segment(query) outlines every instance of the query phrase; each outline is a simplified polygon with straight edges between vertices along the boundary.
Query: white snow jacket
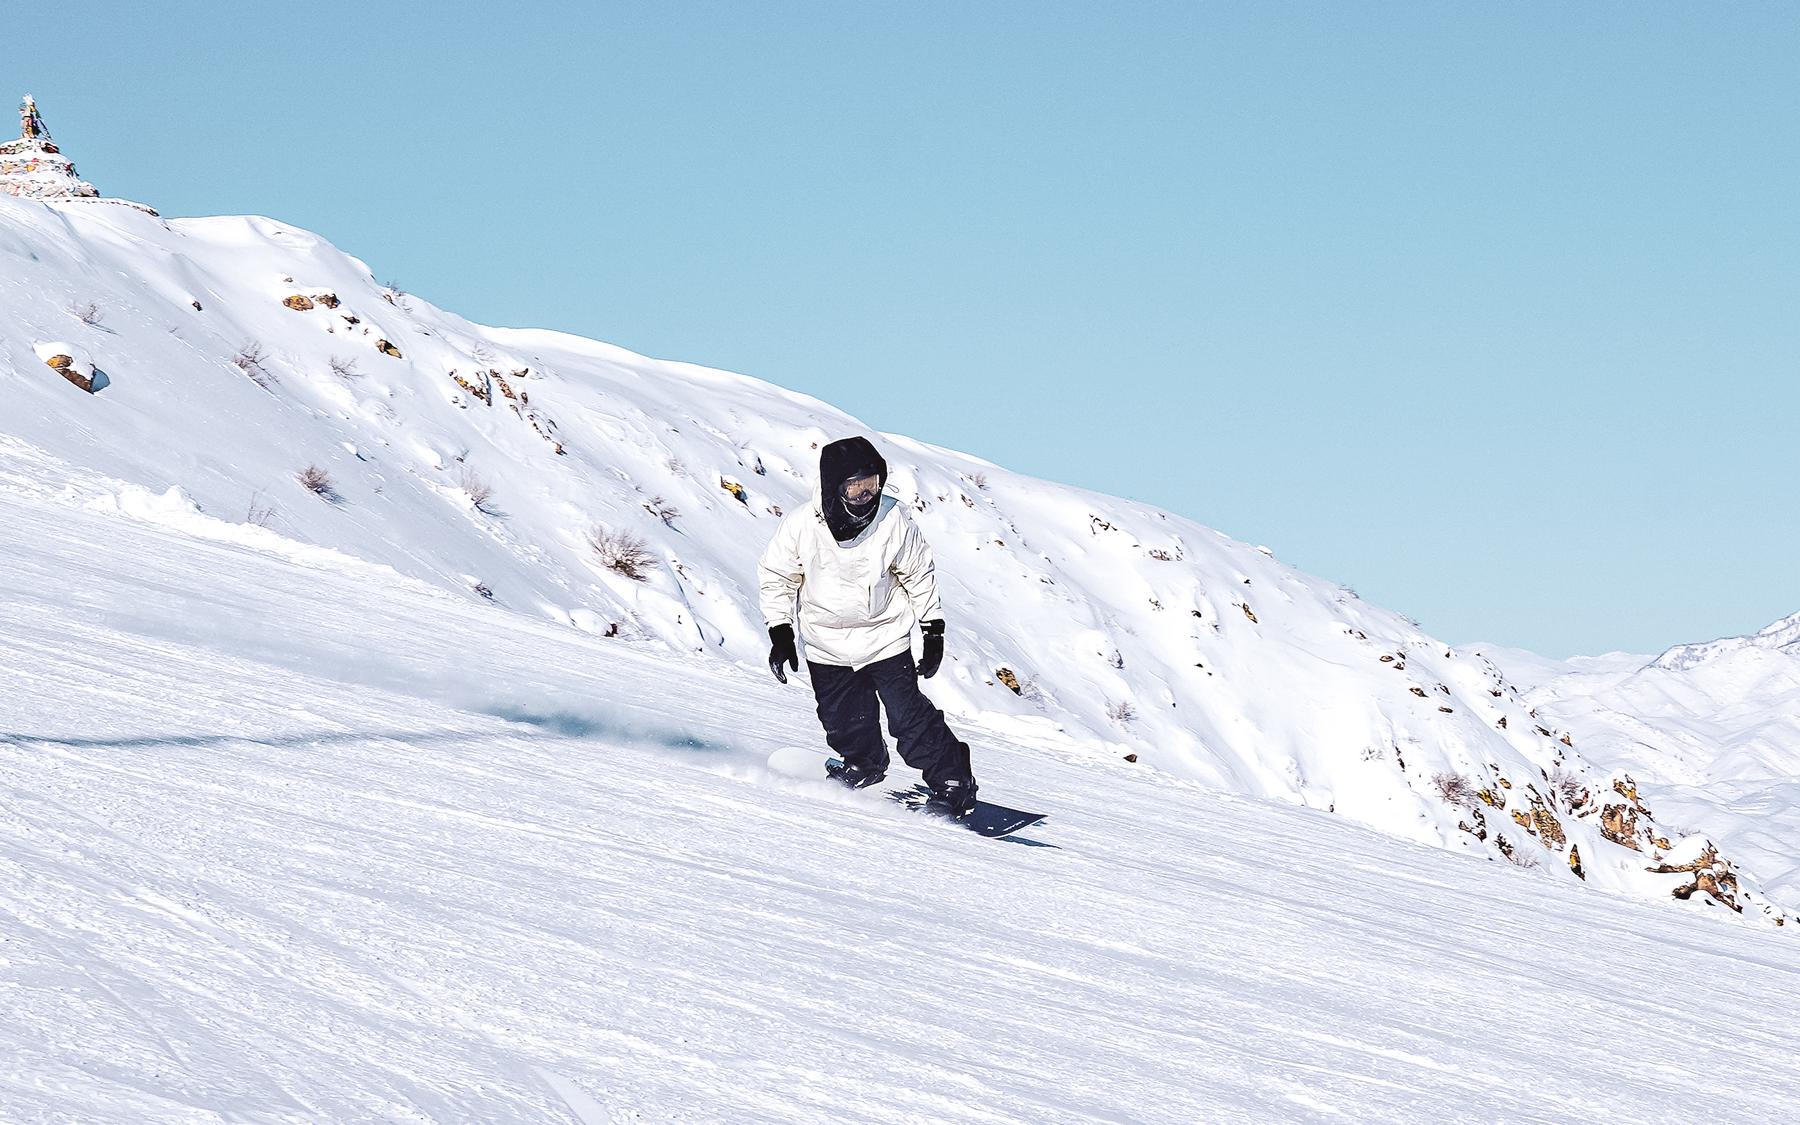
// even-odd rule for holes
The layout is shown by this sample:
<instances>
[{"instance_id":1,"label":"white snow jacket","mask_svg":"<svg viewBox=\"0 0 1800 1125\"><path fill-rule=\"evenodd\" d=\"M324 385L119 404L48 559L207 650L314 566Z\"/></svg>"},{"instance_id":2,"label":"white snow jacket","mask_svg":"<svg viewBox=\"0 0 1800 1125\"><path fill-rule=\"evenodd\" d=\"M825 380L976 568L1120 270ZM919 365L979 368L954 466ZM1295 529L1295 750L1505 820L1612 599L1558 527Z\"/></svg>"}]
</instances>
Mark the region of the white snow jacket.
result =
<instances>
[{"instance_id":1,"label":"white snow jacket","mask_svg":"<svg viewBox=\"0 0 1800 1125\"><path fill-rule=\"evenodd\" d=\"M808 651L807 660L857 669L909 650L914 622L942 618L931 551L921 532L893 498L883 495L875 520L852 540L839 544L827 526L817 491L809 506L784 517L758 565L761 610L767 625L794 624Z\"/></svg>"}]
</instances>

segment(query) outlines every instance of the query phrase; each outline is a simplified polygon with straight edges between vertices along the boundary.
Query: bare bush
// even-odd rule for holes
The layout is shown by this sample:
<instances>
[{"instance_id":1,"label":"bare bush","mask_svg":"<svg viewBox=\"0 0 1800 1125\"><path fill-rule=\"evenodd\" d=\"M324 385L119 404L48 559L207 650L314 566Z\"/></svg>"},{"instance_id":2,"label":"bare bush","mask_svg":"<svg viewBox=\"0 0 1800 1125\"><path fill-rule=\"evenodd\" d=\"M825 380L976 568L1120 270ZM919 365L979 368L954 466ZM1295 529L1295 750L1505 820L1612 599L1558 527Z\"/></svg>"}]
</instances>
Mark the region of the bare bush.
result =
<instances>
[{"instance_id":1,"label":"bare bush","mask_svg":"<svg viewBox=\"0 0 1800 1125\"><path fill-rule=\"evenodd\" d=\"M1515 866L1524 869L1534 869L1540 867L1540 861L1537 855L1518 847L1502 846L1501 851L1506 860ZM1504 837L1499 838L1504 842Z\"/></svg>"},{"instance_id":2,"label":"bare bush","mask_svg":"<svg viewBox=\"0 0 1800 1125\"><path fill-rule=\"evenodd\" d=\"M87 326L100 326L104 319L104 311L95 303L91 301L85 302L73 302L67 306L67 312Z\"/></svg>"},{"instance_id":3,"label":"bare bush","mask_svg":"<svg viewBox=\"0 0 1800 1125\"><path fill-rule=\"evenodd\" d=\"M252 495L247 508L245 523L261 528L267 529L272 527L279 513L274 505L263 500L261 492Z\"/></svg>"},{"instance_id":4,"label":"bare bush","mask_svg":"<svg viewBox=\"0 0 1800 1125\"><path fill-rule=\"evenodd\" d=\"M1559 768L1552 773L1549 780L1552 791L1566 809L1573 811L1585 802L1584 787L1581 778L1573 772Z\"/></svg>"},{"instance_id":5,"label":"bare bush","mask_svg":"<svg viewBox=\"0 0 1800 1125\"><path fill-rule=\"evenodd\" d=\"M589 542L603 566L623 576L636 581L647 581L650 571L655 565L656 559L648 544L641 538L627 531L608 528L598 524L589 532Z\"/></svg>"},{"instance_id":6,"label":"bare bush","mask_svg":"<svg viewBox=\"0 0 1800 1125\"><path fill-rule=\"evenodd\" d=\"M686 476L688 471L684 461L678 457L672 456L666 459L665 465L669 472L677 476Z\"/></svg>"},{"instance_id":7,"label":"bare bush","mask_svg":"<svg viewBox=\"0 0 1800 1125\"><path fill-rule=\"evenodd\" d=\"M653 497L642 506L646 511L667 525L672 526L673 522L680 517L680 512L674 505L660 495Z\"/></svg>"},{"instance_id":8,"label":"bare bush","mask_svg":"<svg viewBox=\"0 0 1800 1125\"><path fill-rule=\"evenodd\" d=\"M1135 721L1138 717L1137 708L1128 700L1109 702L1106 712L1108 718L1117 723L1128 724Z\"/></svg>"},{"instance_id":9,"label":"bare bush","mask_svg":"<svg viewBox=\"0 0 1800 1125\"><path fill-rule=\"evenodd\" d=\"M1464 807L1469 805L1474 795L1474 789L1469 780L1459 774L1445 771L1434 774L1431 781L1439 796L1447 803L1454 806Z\"/></svg>"},{"instance_id":10,"label":"bare bush","mask_svg":"<svg viewBox=\"0 0 1800 1125\"><path fill-rule=\"evenodd\" d=\"M344 357L333 355L328 361L331 372L341 379L360 378L363 373L358 370L357 361L354 357Z\"/></svg>"},{"instance_id":11,"label":"bare bush","mask_svg":"<svg viewBox=\"0 0 1800 1125\"><path fill-rule=\"evenodd\" d=\"M486 514L493 514L490 507L495 495L493 487L471 469L464 467L460 475L460 486L476 510Z\"/></svg>"},{"instance_id":12,"label":"bare bush","mask_svg":"<svg viewBox=\"0 0 1800 1125\"><path fill-rule=\"evenodd\" d=\"M251 340L243 344L232 357L231 362L235 366L260 387L267 389L276 380L263 364L266 354L264 346L259 341Z\"/></svg>"},{"instance_id":13,"label":"bare bush","mask_svg":"<svg viewBox=\"0 0 1800 1125\"><path fill-rule=\"evenodd\" d=\"M471 347L470 356L479 368L490 368L494 366L497 358L492 349L483 343L477 342Z\"/></svg>"},{"instance_id":14,"label":"bare bush","mask_svg":"<svg viewBox=\"0 0 1800 1125\"><path fill-rule=\"evenodd\" d=\"M308 467L295 474L297 481L310 491L329 501L334 501L338 499L335 483L327 470L315 465L309 465Z\"/></svg>"},{"instance_id":15,"label":"bare bush","mask_svg":"<svg viewBox=\"0 0 1800 1125\"><path fill-rule=\"evenodd\" d=\"M983 472L977 472L969 478L974 487L981 491L987 491L989 486L987 475Z\"/></svg>"}]
</instances>

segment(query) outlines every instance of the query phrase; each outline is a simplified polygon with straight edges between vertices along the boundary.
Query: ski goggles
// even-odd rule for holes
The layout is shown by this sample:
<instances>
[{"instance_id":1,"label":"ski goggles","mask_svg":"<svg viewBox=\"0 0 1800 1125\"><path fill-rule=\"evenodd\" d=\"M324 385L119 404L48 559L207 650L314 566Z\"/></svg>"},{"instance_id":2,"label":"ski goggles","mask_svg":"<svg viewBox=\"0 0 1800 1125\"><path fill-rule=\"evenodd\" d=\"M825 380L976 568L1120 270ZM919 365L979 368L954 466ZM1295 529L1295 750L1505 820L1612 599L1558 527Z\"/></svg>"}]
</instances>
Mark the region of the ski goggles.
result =
<instances>
[{"instance_id":1,"label":"ski goggles","mask_svg":"<svg viewBox=\"0 0 1800 1125\"><path fill-rule=\"evenodd\" d=\"M839 488L839 494L846 504L861 508L867 506L880 495L882 484L880 476L875 473L851 478L843 483Z\"/></svg>"}]
</instances>

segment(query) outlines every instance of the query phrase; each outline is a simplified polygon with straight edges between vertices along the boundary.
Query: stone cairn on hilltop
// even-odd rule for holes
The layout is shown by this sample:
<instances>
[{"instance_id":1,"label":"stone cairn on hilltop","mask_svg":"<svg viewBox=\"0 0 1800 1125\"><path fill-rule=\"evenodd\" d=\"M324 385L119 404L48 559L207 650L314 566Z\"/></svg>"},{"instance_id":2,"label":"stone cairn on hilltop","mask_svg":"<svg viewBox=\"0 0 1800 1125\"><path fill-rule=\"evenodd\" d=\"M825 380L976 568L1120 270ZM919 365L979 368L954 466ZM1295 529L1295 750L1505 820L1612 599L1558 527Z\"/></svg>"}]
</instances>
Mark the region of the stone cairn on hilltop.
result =
<instances>
[{"instance_id":1,"label":"stone cairn on hilltop","mask_svg":"<svg viewBox=\"0 0 1800 1125\"><path fill-rule=\"evenodd\" d=\"M27 93L20 106L21 135L18 139L0 143L0 192L20 198L44 201L76 200L121 204L155 215L153 210L143 205L124 200L102 198L93 184L81 180L73 164L53 141L32 96Z\"/></svg>"}]
</instances>

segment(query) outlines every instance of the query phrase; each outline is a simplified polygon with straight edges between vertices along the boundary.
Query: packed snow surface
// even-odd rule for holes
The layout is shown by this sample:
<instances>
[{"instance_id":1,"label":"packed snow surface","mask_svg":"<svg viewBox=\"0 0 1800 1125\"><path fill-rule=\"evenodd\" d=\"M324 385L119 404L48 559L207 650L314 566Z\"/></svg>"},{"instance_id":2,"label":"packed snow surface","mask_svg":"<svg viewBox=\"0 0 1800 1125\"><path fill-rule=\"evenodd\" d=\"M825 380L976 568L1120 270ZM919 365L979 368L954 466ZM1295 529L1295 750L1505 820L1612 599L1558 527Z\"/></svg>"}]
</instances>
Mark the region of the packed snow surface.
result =
<instances>
[{"instance_id":1,"label":"packed snow surface","mask_svg":"<svg viewBox=\"0 0 1800 1125\"><path fill-rule=\"evenodd\" d=\"M1056 731L969 727L986 791L1050 815L1015 843L986 840L859 795L767 774L770 750L815 739L808 692L725 662L704 663L514 614L358 560L193 514L190 501L145 492L113 504L40 471L0 473L0 661L11 687L0 731L0 909L0 1117L10 1121L849 1121L1044 1122L1782 1120L1800 1096L1800 1031L1790 1014L1800 975L1791 933L1717 923L1723 909L1621 898L1528 870L1404 842L1318 810L1228 794L1092 753Z\"/></svg>"}]
</instances>

